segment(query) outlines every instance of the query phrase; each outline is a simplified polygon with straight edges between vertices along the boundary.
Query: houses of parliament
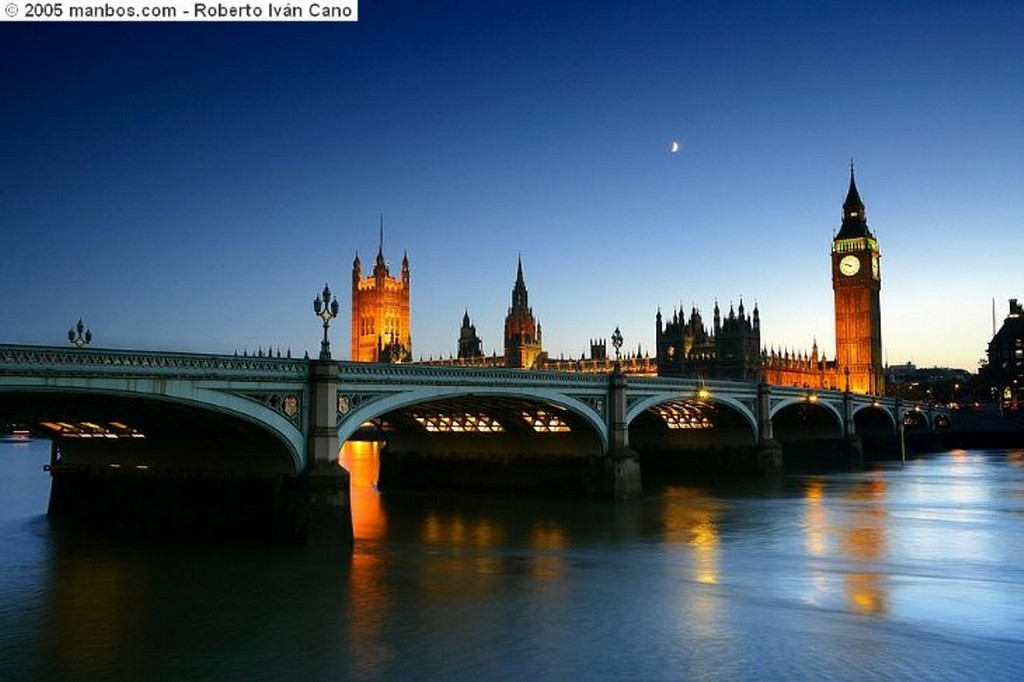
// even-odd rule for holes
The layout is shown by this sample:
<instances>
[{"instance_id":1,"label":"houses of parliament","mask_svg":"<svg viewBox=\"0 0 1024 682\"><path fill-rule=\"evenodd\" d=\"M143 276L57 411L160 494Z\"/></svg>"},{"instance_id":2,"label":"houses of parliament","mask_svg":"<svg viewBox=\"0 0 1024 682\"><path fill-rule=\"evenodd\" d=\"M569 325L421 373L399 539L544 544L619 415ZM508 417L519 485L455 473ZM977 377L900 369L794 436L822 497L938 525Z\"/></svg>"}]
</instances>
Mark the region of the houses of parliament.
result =
<instances>
[{"instance_id":1,"label":"houses of parliament","mask_svg":"<svg viewBox=\"0 0 1024 682\"><path fill-rule=\"evenodd\" d=\"M611 372L617 363L625 374L728 379L765 382L774 385L843 390L864 394L884 394L885 386L881 345L880 310L881 267L878 242L870 230L851 164L848 192L842 207L842 222L833 239L830 256L834 305L836 349L832 360L819 351L816 342L809 352L766 350L761 344L761 319L757 304L748 312L742 300L726 313L715 302L710 329L697 308L673 310L671 318L658 310L655 316L656 355L643 354L641 348L612 359L604 339L590 341L590 354L577 359L551 358L543 349L541 325L531 309L520 257L505 320L503 354L484 355L481 341L467 311L463 315L457 343L457 353L447 358L418 362L436 365L515 368L581 372ZM367 362L412 362L412 347L410 329L410 268L407 256L403 257L399 277L392 277L384 256L382 226L380 246L372 271L364 278L358 254L352 268L351 360Z\"/></svg>"}]
</instances>

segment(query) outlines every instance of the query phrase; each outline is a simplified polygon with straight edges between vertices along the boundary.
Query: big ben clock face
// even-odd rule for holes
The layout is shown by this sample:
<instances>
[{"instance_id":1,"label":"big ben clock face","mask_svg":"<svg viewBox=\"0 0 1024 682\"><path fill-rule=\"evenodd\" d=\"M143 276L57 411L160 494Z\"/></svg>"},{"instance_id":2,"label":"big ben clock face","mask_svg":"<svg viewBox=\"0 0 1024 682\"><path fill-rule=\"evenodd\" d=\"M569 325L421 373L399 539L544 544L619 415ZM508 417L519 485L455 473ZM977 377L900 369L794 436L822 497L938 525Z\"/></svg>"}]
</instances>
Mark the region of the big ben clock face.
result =
<instances>
[{"instance_id":1,"label":"big ben clock face","mask_svg":"<svg viewBox=\"0 0 1024 682\"><path fill-rule=\"evenodd\" d=\"M877 255L873 255L871 263L872 275L874 279L879 279L880 276L879 259Z\"/></svg>"},{"instance_id":2,"label":"big ben clock face","mask_svg":"<svg viewBox=\"0 0 1024 682\"><path fill-rule=\"evenodd\" d=\"M839 264L839 269L842 274L846 276L851 276L856 274L860 268L860 259L855 255L850 254L843 257Z\"/></svg>"}]
</instances>

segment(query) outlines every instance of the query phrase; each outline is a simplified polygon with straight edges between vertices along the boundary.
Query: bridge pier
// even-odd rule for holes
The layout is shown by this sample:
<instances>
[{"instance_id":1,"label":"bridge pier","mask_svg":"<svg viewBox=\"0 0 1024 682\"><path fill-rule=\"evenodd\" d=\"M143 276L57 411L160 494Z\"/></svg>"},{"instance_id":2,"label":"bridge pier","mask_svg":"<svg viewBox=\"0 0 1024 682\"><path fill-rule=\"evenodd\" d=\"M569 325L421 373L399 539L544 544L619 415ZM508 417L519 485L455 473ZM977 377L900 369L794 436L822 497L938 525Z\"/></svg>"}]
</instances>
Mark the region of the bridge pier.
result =
<instances>
[{"instance_id":1,"label":"bridge pier","mask_svg":"<svg viewBox=\"0 0 1024 682\"><path fill-rule=\"evenodd\" d=\"M642 494L642 479L638 453L630 447L627 414L627 381L617 361L609 379L609 397L608 404L609 452L603 457L597 458L590 465L587 474L587 489L590 494L617 499L635 497Z\"/></svg>"},{"instance_id":2,"label":"bridge pier","mask_svg":"<svg viewBox=\"0 0 1024 682\"><path fill-rule=\"evenodd\" d=\"M757 446L758 472L763 476L772 478L784 476L784 464L782 447L774 438L773 425L771 419L771 386L761 381L757 386L756 412L758 429L757 438Z\"/></svg>"},{"instance_id":3,"label":"bridge pier","mask_svg":"<svg viewBox=\"0 0 1024 682\"><path fill-rule=\"evenodd\" d=\"M331 360L315 360L310 362L310 409L309 440L307 452L307 470L301 474L296 488L297 516L297 533L304 537L306 544L314 546L331 546L348 545L353 542L353 533L350 500L349 473L339 464L339 445L337 433L337 415L338 363Z\"/></svg>"}]
</instances>

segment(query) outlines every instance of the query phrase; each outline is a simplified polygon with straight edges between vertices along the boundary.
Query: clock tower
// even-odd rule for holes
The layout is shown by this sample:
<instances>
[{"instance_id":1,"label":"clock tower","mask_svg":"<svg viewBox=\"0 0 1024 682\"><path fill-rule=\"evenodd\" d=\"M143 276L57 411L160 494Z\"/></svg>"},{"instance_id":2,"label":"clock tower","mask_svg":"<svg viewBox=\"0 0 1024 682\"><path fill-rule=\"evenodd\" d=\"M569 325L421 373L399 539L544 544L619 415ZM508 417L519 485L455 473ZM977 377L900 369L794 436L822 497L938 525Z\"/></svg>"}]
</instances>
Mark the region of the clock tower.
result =
<instances>
[{"instance_id":1,"label":"clock tower","mask_svg":"<svg viewBox=\"0 0 1024 682\"><path fill-rule=\"evenodd\" d=\"M864 205L856 188L853 166L851 161L849 190L843 206L843 218L841 228L833 239L831 257L835 315L836 357L837 369L844 382L847 375L851 392L865 394L883 394L885 389L882 362L879 295L881 283L880 254L877 241L867 225Z\"/></svg>"}]
</instances>

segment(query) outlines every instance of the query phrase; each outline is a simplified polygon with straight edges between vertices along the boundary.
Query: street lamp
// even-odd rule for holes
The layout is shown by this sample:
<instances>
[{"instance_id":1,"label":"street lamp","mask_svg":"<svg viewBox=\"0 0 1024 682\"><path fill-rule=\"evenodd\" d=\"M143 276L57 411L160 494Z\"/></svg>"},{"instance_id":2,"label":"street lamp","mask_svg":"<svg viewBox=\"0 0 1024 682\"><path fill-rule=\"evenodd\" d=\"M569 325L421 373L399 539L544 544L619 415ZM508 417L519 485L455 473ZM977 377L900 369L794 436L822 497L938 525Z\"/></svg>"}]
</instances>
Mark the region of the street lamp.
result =
<instances>
[{"instance_id":1,"label":"street lamp","mask_svg":"<svg viewBox=\"0 0 1024 682\"><path fill-rule=\"evenodd\" d=\"M322 292L315 297L313 304L314 314L322 320L323 332L323 339L321 343L320 360L331 360L330 347L328 337L328 328L331 320L337 316L339 309L339 303L336 298L332 300L332 295L328 286L326 282Z\"/></svg>"},{"instance_id":2,"label":"street lamp","mask_svg":"<svg viewBox=\"0 0 1024 682\"><path fill-rule=\"evenodd\" d=\"M620 350L623 344L623 337L620 330L618 326L617 326L614 331L611 338L613 347L615 348L616 362L620 361Z\"/></svg>"},{"instance_id":3,"label":"street lamp","mask_svg":"<svg viewBox=\"0 0 1024 682\"><path fill-rule=\"evenodd\" d=\"M92 338L91 330L87 329L80 318L76 325L68 330L68 341L78 348L81 348L91 342Z\"/></svg>"}]
</instances>

